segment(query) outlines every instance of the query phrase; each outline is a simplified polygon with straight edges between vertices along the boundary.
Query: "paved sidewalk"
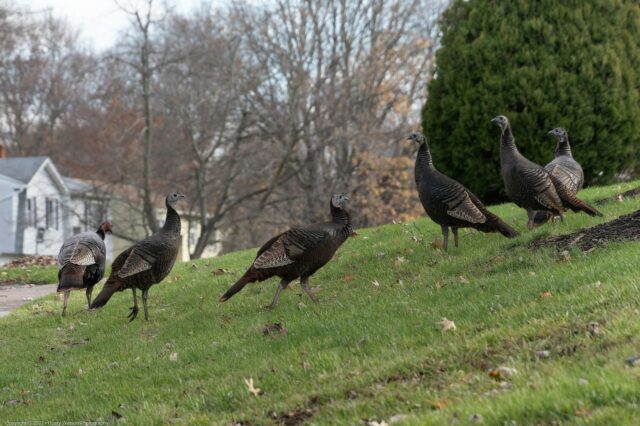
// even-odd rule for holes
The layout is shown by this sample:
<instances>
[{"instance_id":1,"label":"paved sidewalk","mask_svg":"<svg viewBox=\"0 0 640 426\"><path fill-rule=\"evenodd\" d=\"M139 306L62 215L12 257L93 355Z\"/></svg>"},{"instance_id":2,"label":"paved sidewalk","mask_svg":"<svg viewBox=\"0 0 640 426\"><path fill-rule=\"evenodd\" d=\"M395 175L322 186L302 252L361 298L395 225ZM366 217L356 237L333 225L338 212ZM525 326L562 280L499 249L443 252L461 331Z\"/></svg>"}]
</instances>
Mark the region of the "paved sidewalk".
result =
<instances>
[{"instance_id":1,"label":"paved sidewalk","mask_svg":"<svg viewBox=\"0 0 640 426\"><path fill-rule=\"evenodd\" d=\"M37 298L55 293L58 284L36 285L28 285L0 285L0 317L6 316L13 310Z\"/></svg>"}]
</instances>

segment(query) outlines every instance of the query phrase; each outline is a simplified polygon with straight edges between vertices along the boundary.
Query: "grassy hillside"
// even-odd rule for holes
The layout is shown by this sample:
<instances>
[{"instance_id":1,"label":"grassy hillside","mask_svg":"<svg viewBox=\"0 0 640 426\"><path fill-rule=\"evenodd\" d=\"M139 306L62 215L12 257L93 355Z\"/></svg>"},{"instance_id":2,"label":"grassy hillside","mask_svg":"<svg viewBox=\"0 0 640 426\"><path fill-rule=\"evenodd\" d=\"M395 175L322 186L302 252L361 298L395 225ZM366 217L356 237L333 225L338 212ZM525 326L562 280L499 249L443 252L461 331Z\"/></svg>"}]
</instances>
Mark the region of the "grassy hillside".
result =
<instances>
[{"instance_id":1,"label":"grassy hillside","mask_svg":"<svg viewBox=\"0 0 640 426\"><path fill-rule=\"evenodd\" d=\"M586 254L575 251L561 257L551 249L531 251L526 244L538 236L566 233L640 209L640 198L603 205L604 219L569 213L564 221L526 232L526 213L511 204L491 208L523 232L517 240L461 230L461 247L444 254L431 246L440 229L427 219L360 231L341 248L336 258L310 281L321 301L314 305L296 283L284 292L276 311L265 310L277 285L277 279L250 286L223 305L216 299L243 273L256 251L238 252L219 258L177 265L168 278L150 291L150 321L126 322L132 292L119 293L100 311L87 313L82 292L75 292L69 307L70 317L60 318L60 304L52 296L35 302L0 321L0 418L7 420L125 421L130 424L327 424L359 424L402 419L402 424L448 424L482 418L486 424L610 423L631 425L640 415L640 367L627 367L625 358L640 354L640 242L613 243ZM580 195L589 202L640 185L636 183L584 190ZM287 331L263 334L264 325L281 323ZM438 324L444 317L455 322L456 330L443 331ZM497 366L517 370L511 377L492 372ZM258 396L249 393L245 378L262 391Z\"/></svg>"}]
</instances>

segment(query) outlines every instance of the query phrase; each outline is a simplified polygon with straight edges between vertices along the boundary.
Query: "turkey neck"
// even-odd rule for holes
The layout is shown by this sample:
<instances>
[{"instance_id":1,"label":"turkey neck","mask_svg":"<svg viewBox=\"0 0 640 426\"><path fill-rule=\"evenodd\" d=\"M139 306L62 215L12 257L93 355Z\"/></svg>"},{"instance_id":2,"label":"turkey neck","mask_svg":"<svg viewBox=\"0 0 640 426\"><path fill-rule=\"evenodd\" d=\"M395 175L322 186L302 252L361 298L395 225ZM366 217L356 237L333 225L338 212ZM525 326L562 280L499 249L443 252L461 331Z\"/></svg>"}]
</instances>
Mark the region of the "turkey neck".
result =
<instances>
[{"instance_id":1,"label":"turkey neck","mask_svg":"<svg viewBox=\"0 0 640 426\"><path fill-rule=\"evenodd\" d=\"M420 145L416 159L415 168L415 173L416 175L428 172L428 171L435 170L433 163L432 157L427 142L424 142Z\"/></svg>"},{"instance_id":2,"label":"turkey neck","mask_svg":"<svg viewBox=\"0 0 640 426\"><path fill-rule=\"evenodd\" d=\"M516 146L513 134L509 124L503 133L502 132L501 139L501 152L500 150L502 160L509 158L509 157L520 156L520 154Z\"/></svg>"},{"instance_id":3,"label":"turkey neck","mask_svg":"<svg viewBox=\"0 0 640 426\"><path fill-rule=\"evenodd\" d=\"M352 231L352 227L350 219L350 216L346 210L331 205L331 211L332 219L333 223L337 224L342 225L341 232L345 238L349 236Z\"/></svg>"},{"instance_id":4,"label":"turkey neck","mask_svg":"<svg viewBox=\"0 0 640 426\"><path fill-rule=\"evenodd\" d=\"M97 228L99 229L96 232L100 237L103 241L105 238L105 233L101 228Z\"/></svg>"},{"instance_id":5,"label":"turkey neck","mask_svg":"<svg viewBox=\"0 0 640 426\"><path fill-rule=\"evenodd\" d=\"M176 210L170 205L166 203L167 212L165 222L161 230L165 232L173 232L180 235L181 226L181 222L180 217Z\"/></svg>"},{"instance_id":6,"label":"turkey neck","mask_svg":"<svg viewBox=\"0 0 640 426\"><path fill-rule=\"evenodd\" d=\"M557 143L555 153L555 157L562 156L567 156L572 157L572 154L569 142L568 137L562 136L560 136Z\"/></svg>"}]
</instances>

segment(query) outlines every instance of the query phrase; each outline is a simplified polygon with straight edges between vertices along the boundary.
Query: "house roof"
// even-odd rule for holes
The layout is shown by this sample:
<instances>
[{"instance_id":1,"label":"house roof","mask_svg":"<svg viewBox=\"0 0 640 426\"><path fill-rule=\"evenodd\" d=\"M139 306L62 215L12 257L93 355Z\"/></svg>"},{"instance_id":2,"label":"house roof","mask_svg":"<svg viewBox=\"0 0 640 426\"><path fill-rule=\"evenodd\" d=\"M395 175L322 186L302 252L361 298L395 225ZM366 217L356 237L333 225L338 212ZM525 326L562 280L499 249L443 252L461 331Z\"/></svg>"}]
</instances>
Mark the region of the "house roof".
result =
<instances>
[{"instance_id":1,"label":"house roof","mask_svg":"<svg viewBox=\"0 0 640 426\"><path fill-rule=\"evenodd\" d=\"M45 161L47 161L48 157L40 156L42 157L15 157L0 159L0 174L4 175L8 177L23 183L28 184L36 173L41 167Z\"/></svg>"}]
</instances>

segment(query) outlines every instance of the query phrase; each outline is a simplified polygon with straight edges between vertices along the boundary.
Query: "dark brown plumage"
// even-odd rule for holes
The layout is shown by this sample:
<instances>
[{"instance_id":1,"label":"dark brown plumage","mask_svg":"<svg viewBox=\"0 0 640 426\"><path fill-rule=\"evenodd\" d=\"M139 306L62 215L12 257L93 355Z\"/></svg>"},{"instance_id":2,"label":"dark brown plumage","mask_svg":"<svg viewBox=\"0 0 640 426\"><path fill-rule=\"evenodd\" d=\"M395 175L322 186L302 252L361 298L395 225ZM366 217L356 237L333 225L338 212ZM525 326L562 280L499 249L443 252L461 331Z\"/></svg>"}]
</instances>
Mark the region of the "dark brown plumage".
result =
<instances>
[{"instance_id":1,"label":"dark brown plumage","mask_svg":"<svg viewBox=\"0 0 640 426\"><path fill-rule=\"evenodd\" d=\"M584 180L584 174L581 166L573 157L567 132L562 128L554 128L548 133L557 137L554 159L544 167L549 173L555 187L561 198L566 198L575 197L578 191L583 188ZM551 217L550 212L538 212L535 217L534 221L536 225L541 225L548 221ZM597 209L582 201L578 200L573 202L579 202L583 204L585 209L591 214L601 216L601 214Z\"/></svg>"},{"instance_id":2,"label":"dark brown plumage","mask_svg":"<svg viewBox=\"0 0 640 426\"><path fill-rule=\"evenodd\" d=\"M112 224L107 221L100 225L96 232L85 232L72 236L64 242L57 257L59 283L57 288L57 292L64 292L64 302L62 316L66 316L67 305L71 290L78 289L86 289L87 303L90 307L93 288L102 278L105 270L106 247L104 243L105 233L112 233Z\"/></svg>"},{"instance_id":3,"label":"dark brown plumage","mask_svg":"<svg viewBox=\"0 0 640 426\"><path fill-rule=\"evenodd\" d=\"M349 197L343 195L333 195L330 204L332 222L293 228L270 239L259 249L255 259L250 267L240 279L220 298L220 302L224 302L238 292L248 283L263 281L276 275L282 279L269 308L275 308L281 293L293 280L300 278L302 288L313 301L318 301L309 287L309 277L329 261L343 242L348 238L352 231L350 217L344 206Z\"/></svg>"},{"instance_id":4,"label":"dark brown plumage","mask_svg":"<svg viewBox=\"0 0 640 426\"><path fill-rule=\"evenodd\" d=\"M532 229L536 225L534 220L537 211L545 211L562 218L566 207L574 211L583 211L591 215L599 214L591 206L555 185L554 180L547 170L524 157L517 149L509 121L505 116L497 116L491 120L501 128L501 172L506 192L510 199L519 206L527 210L528 218L528 228Z\"/></svg>"},{"instance_id":5,"label":"dark brown plumage","mask_svg":"<svg viewBox=\"0 0 640 426\"><path fill-rule=\"evenodd\" d=\"M130 288L132 289L134 304L129 315L130 322L134 320L138 313L138 306L136 289L142 290L142 295L145 317L148 321L148 310L147 305L148 291L151 286L160 282L169 274L176 260L180 244L180 232L181 226L180 217L175 208L176 202L185 196L179 193L172 193L167 196L165 201L167 212L164 225L158 232L138 242L123 252L113 261L111 273L100 293L89 307L93 309L104 306L115 292Z\"/></svg>"},{"instance_id":6,"label":"dark brown plumage","mask_svg":"<svg viewBox=\"0 0 640 426\"><path fill-rule=\"evenodd\" d=\"M413 133L408 139L420 144L415 165L415 180L421 202L428 216L435 222L441 226L444 242L443 247L447 251L449 227L453 233L455 246L458 247L458 228L470 227L485 232L498 232L511 239L519 234L497 216L489 211L479 199L469 190L460 183L438 171L433 164L432 158L426 138L422 134Z\"/></svg>"}]
</instances>

